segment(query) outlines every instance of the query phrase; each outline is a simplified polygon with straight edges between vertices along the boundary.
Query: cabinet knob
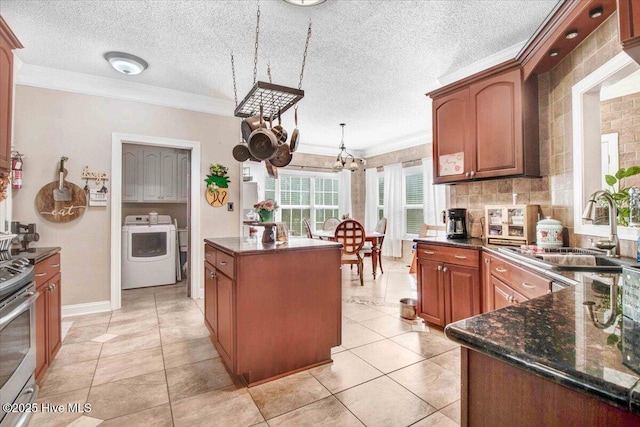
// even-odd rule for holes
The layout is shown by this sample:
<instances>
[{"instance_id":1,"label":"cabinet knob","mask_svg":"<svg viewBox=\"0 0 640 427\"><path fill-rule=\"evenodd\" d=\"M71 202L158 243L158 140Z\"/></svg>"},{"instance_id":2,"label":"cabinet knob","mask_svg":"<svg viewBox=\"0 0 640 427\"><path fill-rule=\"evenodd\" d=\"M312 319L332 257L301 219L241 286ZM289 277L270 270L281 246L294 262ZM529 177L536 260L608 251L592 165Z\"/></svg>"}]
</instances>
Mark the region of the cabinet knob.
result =
<instances>
[{"instance_id":1,"label":"cabinet knob","mask_svg":"<svg viewBox=\"0 0 640 427\"><path fill-rule=\"evenodd\" d=\"M500 273L506 273L507 271L508 270L500 267L496 267L495 270Z\"/></svg>"},{"instance_id":2,"label":"cabinet knob","mask_svg":"<svg viewBox=\"0 0 640 427\"><path fill-rule=\"evenodd\" d=\"M220 261L219 265L220 264L221 266L225 266L228 264L224 261Z\"/></svg>"},{"instance_id":3,"label":"cabinet knob","mask_svg":"<svg viewBox=\"0 0 640 427\"><path fill-rule=\"evenodd\" d=\"M438 271L442 271L443 267L439 265L438 264L437 269Z\"/></svg>"},{"instance_id":4,"label":"cabinet knob","mask_svg":"<svg viewBox=\"0 0 640 427\"><path fill-rule=\"evenodd\" d=\"M485 258L484 262L487 264L491 263L490 262L490 258Z\"/></svg>"},{"instance_id":5,"label":"cabinet knob","mask_svg":"<svg viewBox=\"0 0 640 427\"><path fill-rule=\"evenodd\" d=\"M215 271L211 271L210 276L211 280L212 279L216 278L216 274Z\"/></svg>"},{"instance_id":6,"label":"cabinet knob","mask_svg":"<svg viewBox=\"0 0 640 427\"><path fill-rule=\"evenodd\" d=\"M469 171L471 172L469 173L472 178L475 174L475 171L471 170L473 171Z\"/></svg>"},{"instance_id":7,"label":"cabinet knob","mask_svg":"<svg viewBox=\"0 0 640 427\"><path fill-rule=\"evenodd\" d=\"M470 177L470 172L466 172L465 175L466 177Z\"/></svg>"},{"instance_id":8,"label":"cabinet knob","mask_svg":"<svg viewBox=\"0 0 640 427\"><path fill-rule=\"evenodd\" d=\"M442 271L446 272L447 271L448 271L447 267L445 265L442 269Z\"/></svg>"},{"instance_id":9,"label":"cabinet knob","mask_svg":"<svg viewBox=\"0 0 640 427\"><path fill-rule=\"evenodd\" d=\"M522 284L521 284L524 288L533 289L536 287L533 285L531 285L526 282L522 282Z\"/></svg>"}]
</instances>

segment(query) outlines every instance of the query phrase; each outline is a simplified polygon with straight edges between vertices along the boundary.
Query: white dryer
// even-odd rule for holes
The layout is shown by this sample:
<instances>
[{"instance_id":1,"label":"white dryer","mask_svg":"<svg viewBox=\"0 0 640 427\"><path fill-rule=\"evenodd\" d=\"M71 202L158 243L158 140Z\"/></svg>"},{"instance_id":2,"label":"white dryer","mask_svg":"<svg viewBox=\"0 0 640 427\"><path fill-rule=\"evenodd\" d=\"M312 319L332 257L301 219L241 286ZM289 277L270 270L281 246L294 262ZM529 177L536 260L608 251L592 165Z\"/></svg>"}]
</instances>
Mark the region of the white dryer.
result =
<instances>
[{"instance_id":1,"label":"white dryer","mask_svg":"<svg viewBox=\"0 0 640 427\"><path fill-rule=\"evenodd\" d=\"M121 285L122 289L127 289L172 284L176 283L176 226L172 223L170 215L158 215L157 224L150 224L148 215L126 216L122 231L122 272Z\"/></svg>"}]
</instances>

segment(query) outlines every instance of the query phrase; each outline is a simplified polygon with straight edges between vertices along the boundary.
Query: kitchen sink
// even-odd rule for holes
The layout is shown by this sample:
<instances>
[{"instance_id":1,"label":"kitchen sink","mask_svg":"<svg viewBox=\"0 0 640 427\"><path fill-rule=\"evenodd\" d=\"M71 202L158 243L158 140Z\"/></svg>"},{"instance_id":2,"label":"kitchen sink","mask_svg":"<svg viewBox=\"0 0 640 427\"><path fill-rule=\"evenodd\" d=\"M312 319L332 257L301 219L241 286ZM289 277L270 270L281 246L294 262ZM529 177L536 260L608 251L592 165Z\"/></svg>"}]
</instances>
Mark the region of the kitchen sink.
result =
<instances>
[{"instance_id":1,"label":"kitchen sink","mask_svg":"<svg viewBox=\"0 0 640 427\"><path fill-rule=\"evenodd\" d=\"M535 249L507 247L500 247L498 251L512 256L523 261L536 265L542 268L548 268L559 271L583 271L598 272L621 273L623 267L633 267L640 268L640 263L630 258L620 258L606 256L603 250L569 247L546 249L535 248Z\"/></svg>"}]
</instances>

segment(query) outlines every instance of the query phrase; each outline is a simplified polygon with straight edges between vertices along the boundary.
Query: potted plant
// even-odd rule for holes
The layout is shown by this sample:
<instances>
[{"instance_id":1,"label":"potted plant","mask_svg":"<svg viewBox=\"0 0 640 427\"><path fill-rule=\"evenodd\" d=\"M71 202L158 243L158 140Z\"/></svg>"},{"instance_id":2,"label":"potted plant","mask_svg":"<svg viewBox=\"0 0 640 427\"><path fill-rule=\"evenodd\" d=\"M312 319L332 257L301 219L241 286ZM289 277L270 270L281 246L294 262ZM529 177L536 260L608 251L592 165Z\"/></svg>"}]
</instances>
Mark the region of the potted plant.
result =
<instances>
[{"instance_id":1,"label":"potted plant","mask_svg":"<svg viewBox=\"0 0 640 427\"><path fill-rule=\"evenodd\" d=\"M272 199L268 199L259 202L254 205L255 212L260 216L260 222L274 222L274 216L275 212L279 207L278 203Z\"/></svg>"},{"instance_id":2,"label":"potted plant","mask_svg":"<svg viewBox=\"0 0 640 427\"><path fill-rule=\"evenodd\" d=\"M625 185L626 178L640 174L640 166L632 166L628 168L621 168L613 175L605 175L605 181L611 188L606 190L612 197L616 205L618 213L617 221L618 225L625 226L629 226L629 220L630 208L629 204L630 198L630 189L633 187Z\"/></svg>"}]
</instances>

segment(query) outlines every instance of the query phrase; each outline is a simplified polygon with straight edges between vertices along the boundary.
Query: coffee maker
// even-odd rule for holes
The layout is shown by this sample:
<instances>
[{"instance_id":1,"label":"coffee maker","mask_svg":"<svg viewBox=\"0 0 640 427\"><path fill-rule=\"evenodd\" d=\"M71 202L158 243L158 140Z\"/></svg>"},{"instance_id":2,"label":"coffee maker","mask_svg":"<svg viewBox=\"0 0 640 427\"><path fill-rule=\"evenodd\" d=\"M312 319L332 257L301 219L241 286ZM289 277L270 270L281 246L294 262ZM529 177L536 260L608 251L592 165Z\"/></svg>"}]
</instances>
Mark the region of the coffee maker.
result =
<instances>
[{"instance_id":1,"label":"coffee maker","mask_svg":"<svg viewBox=\"0 0 640 427\"><path fill-rule=\"evenodd\" d=\"M443 211L443 221L446 225L446 234L448 239L467 239L468 237L466 223L466 209L460 208L454 208Z\"/></svg>"}]
</instances>

